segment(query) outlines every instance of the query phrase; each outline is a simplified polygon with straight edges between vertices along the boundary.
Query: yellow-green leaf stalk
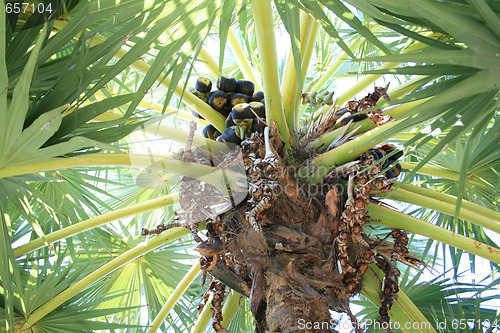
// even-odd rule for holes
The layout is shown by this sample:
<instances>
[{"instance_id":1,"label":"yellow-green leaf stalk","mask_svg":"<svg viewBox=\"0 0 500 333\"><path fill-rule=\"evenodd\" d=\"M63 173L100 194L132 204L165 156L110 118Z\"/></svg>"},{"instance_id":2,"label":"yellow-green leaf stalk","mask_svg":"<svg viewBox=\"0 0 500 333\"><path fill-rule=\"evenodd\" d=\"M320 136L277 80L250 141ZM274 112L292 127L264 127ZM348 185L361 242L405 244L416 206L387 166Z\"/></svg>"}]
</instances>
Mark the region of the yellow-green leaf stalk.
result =
<instances>
[{"instance_id":1,"label":"yellow-green leaf stalk","mask_svg":"<svg viewBox=\"0 0 500 333\"><path fill-rule=\"evenodd\" d=\"M457 197L429 189L408 184L403 184L399 183L397 188L383 196L391 199L405 202L417 205L445 213L454 216L457 203ZM500 213L465 200L461 200L461 208L459 212L458 217L496 232L500 234Z\"/></svg>"},{"instance_id":2,"label":"yellow-green leaf stalk","mask_svg":"<svg viewBox=\"0 0 500 333\"><path fill-rule=\"evenodd\" d=\"M256 91L262 91L262 86L261 79L253 68L248 61L238 41L231 28L228 31L227 39L235 57L237 63L245 79L252 81L255 85Z\"/></svg>"},{"instance_id":3,"label":"yellow-green leaf stalk","mask_svg":"<svg viewBox=\"0 0 500 333\"><path fill-rule=\"evenodd\" d=\"M402 332L415 333L419 332L426 333L431 333L436 332L434 328L427 319L401 289L397 292L397 296L390 310L388 311L391 321L398 324ZM361 293L371 301L375 306L380 307L381 303L380 298L382 294L382 285L383 273L373 264L365 273L363 276L363 284Z\"/></svg>"},{"instance_id":4,"label":"yellow-green leaf stalk","mask_svg":"<svg viewBox=\"0 0 500 333\"><path fill-rule=\"evenodd\" d=\"M71 225L50 233L45 236L45 242L40 238L32 240L26 244L13 249L14 258L17 258L25 254L35 250L47 244L50 244L100 226L126 217L138 215L150 211L173 205L179 202L179 197L178 193L172 193L160 197L143 202L127 207L108 212L103 214Z\"/></svg>"},{"instance_id":5,"label":"yellow-green leaf stalk","mask_svg":"<svg viewBox=\"0 0 500 333\"><path fill-rule=\"evenodd\" d=\"M200 268L199 261L191 267L191 268L182 279L176 287L174 291L170 295L165 303L155 318L147 333L155 333L168 314L172 308L186 291L196 278L200 272Z\"/></svg>"},{"instance_id":6,"label":"yellow-green leaf stalk","mask_svg":"<svg viewBox=\"0 0 500 333\"><path fill-rule=\"evenodd\" d=\"M479 256L498 264L500 263L500 249L487 245L483 243L427 222L418 219L400 212L395 211L389 208L374 204L368 204L366 207L368 214L370 223L381 225L393 228L403 229L409 232L422 235Z\"/></svg>"},{"instance_id":7,"label":"yellow-green leaf stalk","mask_svg":"<svg viewBox=\"0 0 500 333\"><path fill-rule=\"evenodd\" d=\"M419 168L418 173L421 174L438 177L457 181L459 180L459 174L453 171L446 170L442 168L435 166L437 167L427 166L423 166ZM408 162L400 162L402 168L408 170L412 170L417 167L417 164Z\"/></svg>"},{"instance_id":8,"label":"yellow-green leaf stalk","mask_svg":"<svg viewBox=\"0 0 500 333\"><path fill-rule=\"evenodd\" d=\"M75 157L55 159L28 164L15 164L0 168L0 178L23 175L24 174L40 172L52 170L90 166L103 166L107 165L160 168L180 173L189 176L195 177L213 172L213 167L205 166L195 163L189 163L169 158L171 156L163 156L140 154L129 154L121 153L111 154L105 153L103 154L94 154ZM153 158L159 158L162 157L161 164L151 162Z\"/></svg>"},{"instance_id":9,"label":"yellow-green leaf stalk","mask_svg":"<svg viewBox=\"0 0 500 333\"><path fill-rule=\"evenodd\" d=\"M200 127L208 126L209 122L203 119L194 116L189 112L176 108L166 107L164 114L173 113L172 116L178 118L189 121L193 121L197 122ZM144 101L139 102L139 107L158 112L163 112L163 106L158 104L148 102L143 100ZM118 119L122 117L122 115L117 113L111 113L109 111L96 117L95 120L105 121L110 120L114 120Z\"/></svg>"},{"instance_id":10,"label":"yellow-green leaf stalk","mask_svg":"<svg viewBox=\"0 0 500 333\"><path fill-rule=\"evenodd\" d=\"M260 65L266 102L266 117L267 121L276 123L285 144L286 149L290 150L293 145L292 138L287 123L282 103L278 79L278 69L277 54L274 27L273 9L270 0L252 0L252 7L255 25Z\"/></svg>"},{"instance_id":11,"label":"yellow-green leaf stalk","mask_svg":"<svg viewBox=\"0 0 500 333\"><path fill-rule=\"evenodd\" d=\"M301 76L301 80L298 84L297 92L295 96L293 120L294 127L298 127L298 121L300 117L300 110L301 102L302 98L301 93L303 90L305 80L312 56L316 40L318 34L319 24L317 21L314 21L312 25L310 34L304 53L301 66L302 70Z\"/></svg>"},{"instance_id":12,"label":"yellow-green leaf stalk","mask_svg":"<svg viewBox=\"0 0 500 333\"><path fill-rule=\"evenodd\" d=\"M440 201L451 204L456 204L457 198L458 197L447 194L416 186L409 184L401 184L401 188L412 192L418 194L426 196L432 198L439 198ZM500 225L500 212L495 211L474 203L467 200L461 200L461 208L467 211L474 212L481 215L488 219L495 220L497 225ZM500 233L500 230L494 230L496 231Z\"/></svg>"},{"instance_id":13,"label":"yellow-green leaf stalk","mask_svg":"<svg viewBox=\"0 0 500 333\"><path fill-rule=\"evenodd\" d=\"M444 169L438 166L430 166L427 165L419 167L417 171L418 174L420 174L437 177L451 180L458 181L460 176L458 172ZM404 170L412 170L416 168L418 164L407 162L399 162ZM469 178L465 181L469 184L481 187L486 187L482 182L478 181L473 178Z\"/></svg>"},{"instance_id":14,"label":"yellow-green leaf stalk","mask_svg":"<svg viewBox=\"0 0 500 333\"><path fill-rule=\"evenodd\" d=\"M144 132L155 135L159 136L181 143L186 143L190 133L180 129L162 125L151 125L144 128ZM212 152L221 152L226 153L230 151L230 150L226 144L206 138L198 135L193 135L193 144L199 147L206 147Z\"/></svg>"},{"instance_id":15,"label":"yellow-green leaf stalk","mask_svg":"<svg viewBox=\"0 0 500 333\"><path fill-rule=\"evenodd\" d=\"M237 172L232 172L225 169L220 169L214 172L214 168L204 165L196 163L190 163L175 159L160 157L156 155L134 154L95 154L68 158L54 159L35 163L10 165L0 169L0 178L15 176L31 173L68 168L111 165L116 166L129 166L139 168L147 168L159 170L176 172L176 173L194 178L212 185L224 191L225 194L227 184L233 184L246 180L242 179L247 176ZM156 158L158 161L151 161Z\"/></svg>"},{"instance_id":16,"label":"yellow-green leaf stalk","mask_svg":"<svg viewBox=\"0 0 500 333\"><path fill-rule=\"evenodd\" d=\"M207 68L210 73L215 77L213 78L218 78L219 76L219 68L216 62L215 61L206 50L202 47L198 55L198 60L202 62Z\"/></svg>"},{"instance_id":17,"label":"yellow-green leaf stalk","mask_svg":"<svg viewBox=\"0 0 500 333\"><path fill-rule=\"evenodd\" d=\"M166 114L171 113L175 113L171 116L189 121L194 121L198 123L202 127L206 126L210 123L203 119L194 116L190 113L183 110L177 108L167 107L165 111ZM111 121L119 119L123 117L123 115L119 113L115 113L110 111L108 111L95 117L93 120L100 121ZM142 100L139 102L138 106L146 109L155 111L159 112L163 112L163 106L158 104ZM98 98L98 100L102 100L106 97L102 96L102 98ZM94 96L98 95L101 92L97 92ZM92 103L86 103L83 105L88 105Z\"/></svg>"},{"instance_id":18,"label":"yellow-green leaf stalk","mask_svg":"<svg viewBox=\"0 0 500 333\"><path fill-rule=\"evenodd\" d=\"M290 50L283 78L281 92L283 103L283 107L289 127L295 122L294 117L295 98L300 92L297 74L296 72L294 56L291 50ZM314 19L302 10L300 13L300 45L301 63L303 62L308 41L311 35Z\"/></svg>"},{"instance_id":19,"label":"yellow-green leaf stalk","mask_svg":"<svg viewBox=\"0 0 500 333\"><path fill-rule=\"evenodd\" d=\"M48 301L37 308L31 314L27 315L26 321L20 329L20 331L29 330L39 321L71 298L91 285L100 279L131 261L167 243L175 240L191 232L185 228L176 228L165 231L149 239L146 244L139 245L123 253L95 270L91 273L76 282Z\"/></svg>"}]
</instances>

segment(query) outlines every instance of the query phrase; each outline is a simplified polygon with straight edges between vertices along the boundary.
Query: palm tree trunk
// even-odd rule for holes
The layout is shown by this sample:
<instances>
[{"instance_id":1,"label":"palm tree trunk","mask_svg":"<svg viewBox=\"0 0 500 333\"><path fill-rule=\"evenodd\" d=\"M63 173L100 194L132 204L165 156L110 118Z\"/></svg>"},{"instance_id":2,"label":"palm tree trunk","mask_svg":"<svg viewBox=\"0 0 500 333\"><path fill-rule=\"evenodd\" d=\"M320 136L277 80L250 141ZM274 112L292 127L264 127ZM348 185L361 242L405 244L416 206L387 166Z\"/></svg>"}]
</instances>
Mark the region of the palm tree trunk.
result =
<instances>
[{"instance_id":1,"label":"palm tree trunk","mask_svg":"<svg viewBox=\"0 0 500 333\"><path fill-rule=\"evenodd\" d=\"M299 293L291 287L287 280L278 272L268 272L268 279L266 320L268 325L269 332L281 332L285 333L301 331L306 332L337 332L331 327L332 321L329 311L328 305L318 294L318 297L313 297L303 293ZM323 327L320 329L312 329L316 323ZM311 326L311 329L306 328Z\"/></svg>"}]
</instances>

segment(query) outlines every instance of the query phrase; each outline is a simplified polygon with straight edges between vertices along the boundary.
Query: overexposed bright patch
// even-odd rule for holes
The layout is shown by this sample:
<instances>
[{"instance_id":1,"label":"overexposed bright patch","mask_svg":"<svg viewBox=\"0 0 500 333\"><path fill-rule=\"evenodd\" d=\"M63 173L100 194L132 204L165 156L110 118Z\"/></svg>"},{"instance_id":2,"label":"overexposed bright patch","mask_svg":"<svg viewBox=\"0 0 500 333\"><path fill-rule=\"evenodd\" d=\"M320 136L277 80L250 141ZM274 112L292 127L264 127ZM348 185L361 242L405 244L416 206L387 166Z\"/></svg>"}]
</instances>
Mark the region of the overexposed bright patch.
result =
<instances>
[{"instance_id":1,"label":"overexposed bright patch","mask_svg":"<svg viewBox=\"0 0 500 333\"><path fill-rule=\"evenodd\" d=\"M430 125L428 125L423 129L421 131L422 134L430 135L436 137L438 137L442 132L440 128L435 128L437 129L432 130L432 126Z\"/></svg>"}]
</instances>

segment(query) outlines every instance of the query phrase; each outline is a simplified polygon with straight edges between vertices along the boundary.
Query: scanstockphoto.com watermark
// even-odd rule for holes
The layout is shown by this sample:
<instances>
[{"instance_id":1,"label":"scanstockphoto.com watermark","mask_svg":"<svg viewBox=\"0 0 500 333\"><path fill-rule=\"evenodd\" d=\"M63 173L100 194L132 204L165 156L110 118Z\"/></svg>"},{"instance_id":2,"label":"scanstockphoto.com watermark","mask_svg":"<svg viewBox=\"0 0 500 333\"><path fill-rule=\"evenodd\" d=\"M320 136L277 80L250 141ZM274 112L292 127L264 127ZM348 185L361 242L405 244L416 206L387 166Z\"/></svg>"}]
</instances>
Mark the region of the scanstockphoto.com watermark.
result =
<instances>
[{"instance_id":1,"label":"scanstockphoto.com watermark","mask_svg":"<svg viewBox=\"0 0 500 333\"><path fill-rule=\"evenodd\" d=\"M345 331L350 331L356 329L366 330L368 328L384 330L412 330L431 331L432 328L443 331L452 330L461 330L477 328L481 329L492 329L495 333L500 327L500 321L491 321L487 319L479 320L461 318L463 319L453 319L446 321L436 321L431 324L430 322L409 322L401 323L397 322L381 323L372 319L364 319L359 321L356 328L354 323L346 321L339 321L332 319L329 321L320 322L308 321L299 318L297 328L300 330L318 330L333 329Z\"/></svg>"},{"instance_id":2,"label":"scanstockphoto.com watermark","mask_svg":"<svg viewBox=\"0 0 500 333\"><path fill-rule=\"evenodd\" d=\"M350 330L359 329L364 330L370 327L373 329L387 330L388 329L394 330L395 329L419 329L424 330L426 329L431 330L431 324L428 322L409 322L402 324L397 322L381 323L375 320L369 319L359 321L356 328L354 323L346 321L339 321L332 319L330 321L322 322L317 322L307 321L304 319L298 319L298 329L303 330L316 330L333 329Z\"/></svg>"}]
</instances>

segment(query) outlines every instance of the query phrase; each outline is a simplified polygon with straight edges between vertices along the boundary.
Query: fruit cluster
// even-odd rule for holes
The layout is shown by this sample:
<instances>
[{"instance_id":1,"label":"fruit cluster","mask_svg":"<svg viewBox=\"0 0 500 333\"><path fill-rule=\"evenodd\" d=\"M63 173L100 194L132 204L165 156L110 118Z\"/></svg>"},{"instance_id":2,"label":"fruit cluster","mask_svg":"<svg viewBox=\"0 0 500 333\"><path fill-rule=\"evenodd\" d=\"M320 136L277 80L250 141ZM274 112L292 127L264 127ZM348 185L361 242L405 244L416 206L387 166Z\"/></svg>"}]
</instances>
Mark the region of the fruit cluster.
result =
<instances>
[{"instance_id":1,"label":"fruit cluster","mask_svg":"<svg viewBox=\"0 0 500 333\"><path fill-rule=\"evenodd\" d=\"M395 149L394 145L382 144L376 146L364 153L367 158L371 158L375 161L385 159L383 161L382 168L385 169L389 168L391 166L385 173L387 179L396 178L402 172L402 167L400 163L393 164L404 154L402 150Z\"/></svg>"},{"instance_id":2,"label":"fruit cluster","mask_svg":"<svg viewBox=\"0 0 500 333\"><path fill-rule=\"evenodd\" d=\"M217 79L216 85L217 90L212 91L212 82L207 77L201 77L197 79L194 89L190 88L191 92L207 103L215 110L226 118L226 125L227 129L221 134L212 124L207 125L203 130L203 136L210 139L215 139L220 142L239 144L253 133L261 131L261 126L265 126L265 113L264 95L262 91L254 92L255 86L253 82L243 79L237 80L234 78L226 76L222 76ZM198 114L193 112L193 115L200 117Z\"/></svg>"}]
</instances>

